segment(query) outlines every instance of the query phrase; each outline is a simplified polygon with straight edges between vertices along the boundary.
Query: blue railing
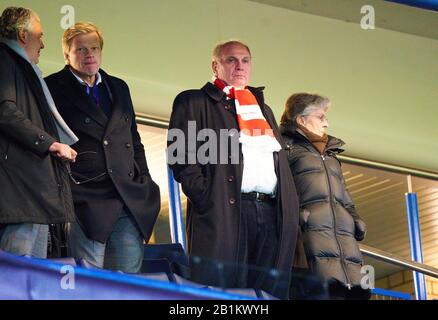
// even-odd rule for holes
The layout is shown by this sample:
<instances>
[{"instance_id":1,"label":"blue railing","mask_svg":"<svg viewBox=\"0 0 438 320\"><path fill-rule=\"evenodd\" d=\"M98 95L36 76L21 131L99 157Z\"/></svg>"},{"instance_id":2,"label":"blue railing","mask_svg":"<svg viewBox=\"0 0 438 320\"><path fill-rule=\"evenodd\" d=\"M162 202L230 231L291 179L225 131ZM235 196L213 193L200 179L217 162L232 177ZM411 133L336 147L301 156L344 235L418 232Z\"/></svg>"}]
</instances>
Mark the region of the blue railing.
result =
<instances>
[{"instance_id":1,"label":"blue railing","mask_svg":"<svg viewBox=\"0 0 438 320\"><path fill-rule=\"evenodd\" d=\"M180 243L186 252L186 247L185 230L184 226L182 210L180 192L179 184L175 181L172 170L171 171L169 167L167 170L168 178L169 202L169 206L170 210L169 215L170 228L172 241L174 243Z\"/></svg>"},{"instance_id":2,"label":"blue railing","mask_svg":"<svg viewBox=\"0 0 438 320\"><path fill-rule=\"evenodd\" d=\"M392 2L402 4L423 9L438 11L438 0L387 0L385 1Z\"/></svg>"},{"instance_id":3,"label":"blue railing","mask_svg":"<svg viewBox=\"0 0 438 320\"><path fill-rule=\"evenodd\" d=\"M417 195L414 193L406 193L405 197L406 201L406 205L409 235L411 251L411 256L412 260L419 263L423 263L423 254L421 238L421 228L419 218ZM414 271L413 274L415 293L417 300L427 300L426 283L424 274Z\"/></svg>"},{"instance_id":4,"label":"blue railing","mask_svg":"<svg viewBox=\"0 0 438 320\"><path fill-rule=\"evenodd\" d=\"M146 278L142 275L133 275L99 269L68 265L62 263L44 259L38 259L17 256L0 250L0 300L6 299L21 300L54 300L64 299L73 300L77 299L84 300L92 299L107 300L120 299L124 300L165 299L215 299L238 300L251 300L259 298L243 294L233 293L205 288L195 287L190 285Z\"/></svg>"},{"instance_id":5,"label":"blue railing","mask_svg":"<svg viewBox=\"0 0 438 320\"><path fill-rule=\"evenodd\" d=\"M412 296L410 294L406 293L389 290L378 288L374 288L376 289L372 289L372 294L376 296L381 296L390 298L392 301L392 299L403 300L411 300L412 298Z\"/></svg>"}]
</instances>

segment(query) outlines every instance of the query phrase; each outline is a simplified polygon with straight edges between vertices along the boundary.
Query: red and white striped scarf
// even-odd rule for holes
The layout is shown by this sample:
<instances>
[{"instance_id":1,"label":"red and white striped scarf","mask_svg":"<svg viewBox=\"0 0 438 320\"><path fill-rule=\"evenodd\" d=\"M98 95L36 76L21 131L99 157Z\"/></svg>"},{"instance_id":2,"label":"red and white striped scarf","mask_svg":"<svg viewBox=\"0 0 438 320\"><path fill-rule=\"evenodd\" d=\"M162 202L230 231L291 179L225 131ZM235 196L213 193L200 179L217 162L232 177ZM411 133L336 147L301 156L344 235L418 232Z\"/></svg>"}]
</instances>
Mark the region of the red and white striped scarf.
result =
<instances>
[{"instance_id":1,"label":"red and white striped scarf","mask_svg":"<svg viewBox=\"0 0 438 320\"><path fill-rule=\"evenodd\" d=\"M242 153L245 164L242 177L241 192L258 192L275 195L278 181L276 174L273 158L273 153L281 150L281 146L275 137L269 124L266 120L255 97L247 88L239 89L227 85L219 79L214 79L214 85L226 93L228 99L234 99L235 103L238 123L240 132L239 141L242 146Z\"/></svg>"},{"instance_id":2,"label":"red and white striped scarf","mask_svg":"<svg viewBox=\"0 0 438 320\"><path fill-rule=\"evenodd\" d=\"M251 144L249 141L253 140L259 146L264 145L273 151L279 151L281 147L274 135L271 127L265 118L255 97L250 90L246 88L242 89L238 89L232 86L228 86L220 79L217 78L213 81L215 86L226 93L228 99L234 99L235 103L238 123L240 131L241 142L247 141ZM260 137L257 139L245 139L251 137Z\"/></svg>"}]
</instances>

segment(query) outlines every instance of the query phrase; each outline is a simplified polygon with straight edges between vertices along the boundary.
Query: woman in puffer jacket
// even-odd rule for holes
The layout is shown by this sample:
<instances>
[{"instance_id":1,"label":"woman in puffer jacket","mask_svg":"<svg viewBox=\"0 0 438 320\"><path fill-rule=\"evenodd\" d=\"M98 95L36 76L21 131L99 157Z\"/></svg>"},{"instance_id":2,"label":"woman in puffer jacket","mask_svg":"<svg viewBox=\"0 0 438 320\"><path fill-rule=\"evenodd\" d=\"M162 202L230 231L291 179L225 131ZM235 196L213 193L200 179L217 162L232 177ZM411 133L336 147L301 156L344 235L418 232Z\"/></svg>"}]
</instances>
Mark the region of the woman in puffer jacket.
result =
<instances>
[{"instance_id":1,"label":"woman in puffer jacket","mask_svg":"<svg viewBox=\"0 0 438 320\"><path fill-rule=\"evenodd\" d=\"M357 242L364 239L366 229L364 221L358 215L344 180L340 163L336 155L342 151L343 141L325 133L328 126L326 113L330 105L330 99L318 95L305 93L298 93L291 96L287 101L281 121L280 129L289 154L289 163L294 179L300 202L300 225L302 233L302 239L309 267L311 271L328 281L330 299L369 299L370 291L361 289L361 269L363 261Z\"/></svg>"}]
</instances>

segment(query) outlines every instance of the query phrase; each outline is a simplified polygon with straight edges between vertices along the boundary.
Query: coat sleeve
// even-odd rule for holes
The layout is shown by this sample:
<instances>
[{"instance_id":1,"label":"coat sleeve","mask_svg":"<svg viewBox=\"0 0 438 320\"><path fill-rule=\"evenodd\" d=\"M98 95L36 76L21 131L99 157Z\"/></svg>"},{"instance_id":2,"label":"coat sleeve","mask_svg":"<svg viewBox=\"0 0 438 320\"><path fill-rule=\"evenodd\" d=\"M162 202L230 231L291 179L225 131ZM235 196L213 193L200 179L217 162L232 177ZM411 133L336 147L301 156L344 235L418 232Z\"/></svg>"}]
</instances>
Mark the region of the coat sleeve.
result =
<instances>
[{"instance_id":1,"label":"coat sleeve","mask_svg":"<svg viewBox=\"0 0 438 320\"><path fill-rule=\"evenodd\" d=\"M209 183L196 156L197 148L196 136L193 137L193 133L197 134L197 129L194 133L192 129L195 123L198 129L201 123L200 118L200 112L201 106L197 104L196 99L192 99L187 92L179 95L174 100L172 113L170 118L167 142L167 156L168 164L173 172L175 178L182 186L184 192L191 202L201 210L204 206L205 195L208 188Z\"/></svg>"},{"instance_id":2,"label":"coat sleeve","mask_svg":"<svg viewBox=\"0 0 438 320\"><path fill-rule=\"evenodd\" d=\"M131 131L134 153L134 159L137 164L139 168L139 177L150 177L149 171L145 154L144 145L142 144L140 135L137 127L135 113L130 93L129 88L126 83L123 84L126 86L127 96L129 100L131 119L132 117Z\"/></svg>"},{"instance_id":3,"label":"coat sleeve","mask_svg":"<svg viewBox=\"0 0 438 320\"><path fill-rule=\"evenodd\" d=\"M350 213L353 218L355 225L355 236L356 240L361 241L365 238L366 232L366 225L357 212L357 211L351 196L347 188L346 183L344 178L342 178L342 182L344 190L344 203L345 207L349 213Z\"/></svg>"},{"instance_id":4,"label":"coat sleeve","mask_svg":"<svg viewBox=\"0 0 438 320\"><path fill-rule=\"evenodd\" d=\"M0 88L0 133L13 140L24 148L36 154L41 157L47 155L49 147L57 140L42 129L34 125L32 122L22 111L24 107L17 104L17 92L16 71L13 62L8 59L0 59L0 73L1 77ZM37 106L32 106L36 108Z\"/></svg>"}]
</instances>

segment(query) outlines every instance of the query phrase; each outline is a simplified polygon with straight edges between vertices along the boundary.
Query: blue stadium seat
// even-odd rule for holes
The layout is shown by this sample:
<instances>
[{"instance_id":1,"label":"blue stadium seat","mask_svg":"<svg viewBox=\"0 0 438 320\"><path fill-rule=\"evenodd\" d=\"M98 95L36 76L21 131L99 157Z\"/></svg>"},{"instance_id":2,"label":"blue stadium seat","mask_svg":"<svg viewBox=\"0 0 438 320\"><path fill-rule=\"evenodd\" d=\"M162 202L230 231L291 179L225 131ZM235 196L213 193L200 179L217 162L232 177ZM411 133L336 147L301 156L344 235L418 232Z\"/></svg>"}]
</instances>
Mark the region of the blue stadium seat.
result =
<instances>
[{"instance_id":1,"label":"blue stadium seat","mask_svg":"<svg viewBox=\"0 0 438 320\"><path fill-rule=\"evenodd\" d=\"M179 284L184 285L190 286L198 288L205 288L205 285L194 282L186 279L177 274L173 274L174 280L175 278L175 283Z\"/></svg>"},{"instance_id":2,"label":"blue stadium seat","mask_svg":"<svg viewBox=\"0 0 438 320\"><path fill-rule=\"evenodd\" d=\"M149 279L162 281L166 282L170 282L170 280L167 274L163 272L157 272L155 273L144 273L133 275L134 276Z\"/></svg>"},{"instance_id":3,"label":"blue stadium seat","mask_svg":"<svg viewBox=\"0 0 438 320\"><path fill-rule=\"evenodd\" d=\"M168 275L169 279L169 280L174 281L172 273L169 262L167 259L144 259L142 264L141 271L139 271L143 274L144 273L150 274L151 273L164 273Z\"/></svg>"},{"instance_id":4,"label":"blue stadium seat","mask_svg":"<svg viewBox=\"0 0 438 320\"><path fill-rule=\"evenodd\" d=\"M85 259L83 258L79 259L77 259L77 265L84 268L89 269L102 269L97 266L96 266Z\"/></svg>"},{"instance_id":5,"label":"blue stadium seat","mask_svg":"<svg viewBox=\"0 0 438 320\"><path fill-rule=\"evenodd\" d=\"M77 266L76 260L74 258L70 257L66 257L64 258L54 258L48 259L49 261L66 265L69 265L75 267Z\"/></svg>"},{"instance_id":6,"label":"blue stadium seat","mask_svg":"<svg viewBox=\"0 0 438 320\"><path fill-rule=\"evenodd\" d=\"M147 261L148 260L165 259L169 262L169 266L171 270L171 272L179 275L187 279L190 277L189 260L182 247L180 243L170 243L168 244L149 244L144 246L144 260Z\"/></svg>"}]
</instances>

